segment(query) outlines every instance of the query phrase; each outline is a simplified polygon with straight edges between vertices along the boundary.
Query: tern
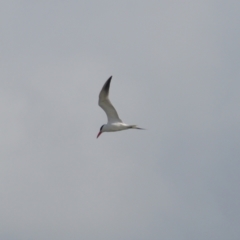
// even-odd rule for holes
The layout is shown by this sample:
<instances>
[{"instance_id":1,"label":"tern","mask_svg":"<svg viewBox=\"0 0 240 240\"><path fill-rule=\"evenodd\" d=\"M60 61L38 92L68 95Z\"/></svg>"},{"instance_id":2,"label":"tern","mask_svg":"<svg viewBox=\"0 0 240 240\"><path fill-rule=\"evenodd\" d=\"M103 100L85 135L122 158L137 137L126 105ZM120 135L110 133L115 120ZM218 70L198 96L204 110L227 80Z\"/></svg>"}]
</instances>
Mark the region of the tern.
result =
<instances>
[{"instance_id":1,"label":"tern","mask_svg":"<svg viewBox=\"0 0 240 240\"><path fill-rule=\"evenodd\" d=\"M122 122L122 121L119 117L117 112L114 107L110 101L108 97L109 93L110 83L111 83L112 75L105 83L102 88L99 95L99 101L98 103L100 107L104 110L106 114L108 119L108 123L101 126L100 130L97 136L97 138L104 132L112 132L130 129L134 129L145 130L142 128L137 127L137 125L130 125Z\"/></svg>"}]
</instances>

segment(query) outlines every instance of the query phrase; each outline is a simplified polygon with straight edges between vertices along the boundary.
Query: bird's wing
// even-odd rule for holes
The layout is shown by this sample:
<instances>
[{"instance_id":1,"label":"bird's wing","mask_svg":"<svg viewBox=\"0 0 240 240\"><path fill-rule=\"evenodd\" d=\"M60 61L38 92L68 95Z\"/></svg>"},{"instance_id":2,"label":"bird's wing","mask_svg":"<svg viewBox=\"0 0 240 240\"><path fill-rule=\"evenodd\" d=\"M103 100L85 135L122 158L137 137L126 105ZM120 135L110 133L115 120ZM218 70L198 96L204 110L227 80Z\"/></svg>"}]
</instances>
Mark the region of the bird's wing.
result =
<instances>
[{"instance_id":1,"label":"bird's wing","mask_svg":"<svg viewBox=\"0 0 240 240\"><path fill-rule=\"evenodd\" d=\"M100 107L104 110L107 116L108 120L108 122L112 123L115 122L122 122L122 121L119 117L117 112L111 103L108 97L109 93L110 83L111 83L112 75L106 82L103 86L101 91L100 92L99 97L99 101L98 103Z\"/></svg>"}]
</instances>

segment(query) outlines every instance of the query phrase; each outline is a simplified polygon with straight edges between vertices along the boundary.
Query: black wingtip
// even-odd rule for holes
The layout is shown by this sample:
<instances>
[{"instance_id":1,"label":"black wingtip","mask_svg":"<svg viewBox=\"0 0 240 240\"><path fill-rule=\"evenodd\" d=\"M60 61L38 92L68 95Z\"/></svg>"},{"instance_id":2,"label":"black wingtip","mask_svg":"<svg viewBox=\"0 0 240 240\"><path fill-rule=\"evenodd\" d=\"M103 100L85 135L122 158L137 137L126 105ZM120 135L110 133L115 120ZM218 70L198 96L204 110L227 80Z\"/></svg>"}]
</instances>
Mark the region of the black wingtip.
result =
<instances>
[{"instance_id":1,"label":"black wingtip","mask_svg":"<svg viewBox=\"0 0 240 240\"><path fill-rule=\"evenodd\" d=\"M109 78L105 83L103 87L103 91L104 89L107 93L109 90L112 77L111 75Z\"/></svg>"},{"instance_id":2,"label":"black wingtip","mask_svg":"<svg viewBox=\"0 0 240 240\"><path fill-rule=\"evenodd\" d=\"M107 80L105 84L108 85L110 84L112 77L111 75L108 80Z\"/></svg>"}]
</instances>

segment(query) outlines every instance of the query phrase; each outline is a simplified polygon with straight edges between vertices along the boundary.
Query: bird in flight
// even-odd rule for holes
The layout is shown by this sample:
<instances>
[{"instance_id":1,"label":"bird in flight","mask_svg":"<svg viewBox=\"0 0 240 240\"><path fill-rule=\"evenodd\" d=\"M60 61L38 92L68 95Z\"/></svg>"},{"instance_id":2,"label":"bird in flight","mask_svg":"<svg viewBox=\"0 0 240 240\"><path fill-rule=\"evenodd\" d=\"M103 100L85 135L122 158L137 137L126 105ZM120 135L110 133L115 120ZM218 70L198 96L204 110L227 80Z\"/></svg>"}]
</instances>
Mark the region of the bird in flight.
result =
<instances>
[{"instance_id":1,"label":"bird in flight","mask_svg":"<svg viewBox=\"0 0 240 240\"><path fill-rule=\"evenodd\" d=\"M99 101L98 103L100 107L104 110L106 114L108 119L108 123L101 126L100 130L97 136L97 138L104 132L111 132L125 130L130 129L134 129L145 130L142 128L137 127L137 125L129 125L125 123L122 122L122 121L119 117L117 112L114 107L111 103L108 97L109 93L110 83L111 83L112 75L105 83L102 88L99 95Z\"/></svg>"}]
</instances>

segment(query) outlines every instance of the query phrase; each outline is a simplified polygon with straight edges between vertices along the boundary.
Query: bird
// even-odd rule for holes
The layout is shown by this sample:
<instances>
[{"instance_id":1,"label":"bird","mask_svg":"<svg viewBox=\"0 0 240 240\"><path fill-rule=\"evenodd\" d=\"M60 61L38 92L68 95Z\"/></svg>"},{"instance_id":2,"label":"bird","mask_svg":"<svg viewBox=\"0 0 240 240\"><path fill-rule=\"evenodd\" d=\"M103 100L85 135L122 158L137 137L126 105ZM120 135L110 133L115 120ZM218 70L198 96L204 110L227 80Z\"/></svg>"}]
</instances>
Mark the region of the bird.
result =
<instances>
[{"instance_id":1,"label":"bird","mask_svg":"<svg viewBox=\"0 0 240 240\"><path fill-rule=\"evenodd\" d=\"M102 125L98 134L97 133L97 138L104 132L112 132L125 130L130 129L146 130L143 128L137 127L137 125L130 125L122 122L122 120L120 119L116 110L109 99L109 93L110 85L112 78L112 76L110 76L103 86L100 92L99 97L98 105L104 110L107 116L108 120L107 124Z\"/></svg>"}]
</instances>

